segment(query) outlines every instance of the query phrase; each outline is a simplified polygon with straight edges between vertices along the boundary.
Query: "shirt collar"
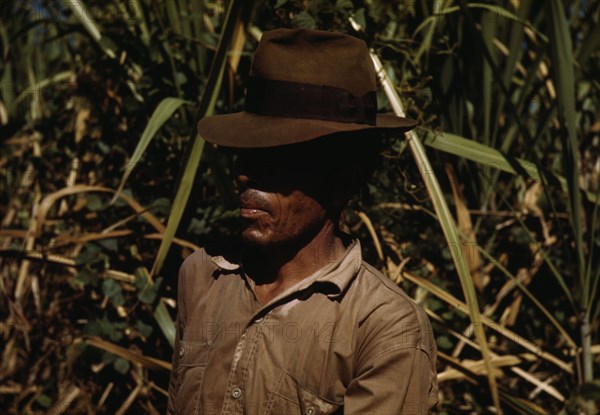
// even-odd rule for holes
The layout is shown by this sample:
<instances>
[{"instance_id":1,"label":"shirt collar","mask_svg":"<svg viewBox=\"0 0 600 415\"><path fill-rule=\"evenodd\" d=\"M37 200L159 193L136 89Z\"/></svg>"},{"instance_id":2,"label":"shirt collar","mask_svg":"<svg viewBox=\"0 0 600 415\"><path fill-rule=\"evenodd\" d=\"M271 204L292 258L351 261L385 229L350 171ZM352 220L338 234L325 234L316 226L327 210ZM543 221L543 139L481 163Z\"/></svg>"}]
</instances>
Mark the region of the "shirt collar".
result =
<instances>
[{"instance_id":1,"label":"shirt collar","mask_svg":"<svg viewBox=\"0 0 600 415\"><path fill-rule=\"evenodd\" d=\"M362 256L360 243L358 239L353 238L342 257L340 259L325 266L304 280L298 282L304 286L299 289L307 287L315 282L333 283L337 288L336 292L328 293L327 297L336 297L344 292L360 268L362 261Z\"/></svg>"},{"instance_id":2,"label":"shirt collar","mask_svg":"<svg viewBox=\"0 0 600 415\"><path fill-rule=\"evenodd\" d=\"M228 260L223 256L219 255L210 257L211 262L212 262L223 271L233 271L237 270L241 268L238 258Z\"/></svg>"},{"instance_id":3,"label":"shirt collar","mask_svg":"<svg viewBox=\"0 0 600 415\"><path fill-rule=\"evenodd\" d=\"M343 293L354 277L357 273L362 263L362 256L360 243L358 239L352 238L346 250L340 259L328 263L311 275L295 284L295 285L286 290L286 294L305 289L316 283L333 284L335 287L335 291L328 290L326 295L332 299ZM242 273L241 264L239 260L240 255L216 256L211 256L210 259L219 269L226 273L235 272Z\"/></svg>"}]
</instances>

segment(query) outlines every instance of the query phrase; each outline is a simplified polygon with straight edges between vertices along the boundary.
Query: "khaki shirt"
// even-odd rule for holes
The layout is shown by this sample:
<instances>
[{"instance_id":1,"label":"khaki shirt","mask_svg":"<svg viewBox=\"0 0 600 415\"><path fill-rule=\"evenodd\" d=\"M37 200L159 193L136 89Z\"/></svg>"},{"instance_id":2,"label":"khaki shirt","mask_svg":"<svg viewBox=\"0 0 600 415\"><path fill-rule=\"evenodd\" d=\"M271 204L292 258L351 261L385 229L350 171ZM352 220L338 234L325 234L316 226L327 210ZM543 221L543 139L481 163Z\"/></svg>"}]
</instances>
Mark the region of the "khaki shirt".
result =
<instances>
[{"instance_id":1,"label":"khaki shirt","mask_svg":"<svg viewBox=\"0 0 600 415\"><path fill-rule=\"evenodd\" d=\"M254 294L252 280L246 277L234 255L202 249L192 254L182 264L179 275L177 333L169 391L168 414L343 414L427 414L437 402L436 348L431 327L426 314L398 287L374 268L362 261L360 243L354 239L341 260L329 262L324 258L314 258L325 266L261 307Z\"/></svg>"}]
</instances>

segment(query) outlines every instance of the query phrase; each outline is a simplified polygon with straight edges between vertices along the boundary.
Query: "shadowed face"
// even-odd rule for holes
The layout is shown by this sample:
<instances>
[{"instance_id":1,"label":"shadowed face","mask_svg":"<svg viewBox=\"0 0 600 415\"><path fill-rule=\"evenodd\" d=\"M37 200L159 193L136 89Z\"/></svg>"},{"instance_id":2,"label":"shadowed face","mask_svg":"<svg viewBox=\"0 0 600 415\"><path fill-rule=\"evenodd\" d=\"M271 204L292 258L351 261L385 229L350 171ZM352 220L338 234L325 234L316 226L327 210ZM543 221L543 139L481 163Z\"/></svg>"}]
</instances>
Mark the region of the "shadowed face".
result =
<instances>
[{"instance_id":1,"label":"shadowed face","mask_svg":"<svg viewBox=\"0 0 600 415\"><path fill-rule=\"evenodd\" d=\"M317 145L296 144L287 146L259 149L240 149L234 169L235 180L239 189L240 215L244 222L242 233L243 239L247 244L258 247L281 246L311 239L322 229L328 218L329 207L332 201L331 192L335 187L329 177L327 156L320 152Z\"/></svg>"}]
</instances>

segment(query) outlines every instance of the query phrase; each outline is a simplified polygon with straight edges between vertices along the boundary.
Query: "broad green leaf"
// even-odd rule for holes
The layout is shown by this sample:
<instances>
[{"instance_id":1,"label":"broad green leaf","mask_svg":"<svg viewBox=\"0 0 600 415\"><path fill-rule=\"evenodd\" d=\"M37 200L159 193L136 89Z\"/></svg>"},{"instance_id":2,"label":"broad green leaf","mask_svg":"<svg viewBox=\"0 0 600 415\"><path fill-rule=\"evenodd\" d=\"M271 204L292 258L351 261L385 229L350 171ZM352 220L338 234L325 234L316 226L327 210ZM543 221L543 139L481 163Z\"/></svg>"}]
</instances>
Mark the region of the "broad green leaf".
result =
<instances>
[{"instance_id":1,"label":"broad green leaf","mask_svg":"<svg viewBox=\"0 0 600 415\"><path fill-rule=\"evenodd\" d=\"M166 98L160 102L150 118L145 128L130 160L124 173L118 188L111 202L112 203L119 197L128 178L135 167L142 157L148 146L158 131L171 117L175 111L185 104L190 104L186 101L178 98Z\"/></svg>"},{"instance_id":2,"label":"broad green leaf","mask_svg":"<svg viewBox=\"0 0 600 415\"><path fill-rule=\"evenodd\" d=\"M119 283L112 279L107 279L103 281L102 287L103 293L108 297L115 306L121 306L124 302L124 298L123 294L122 289Z\"/></svg>"},{"instance_id":3,"label":"broad green leaf","mask_svg":"<svg viewBox=\"0 0 600 415\"><path fill-rule=\"evenodd\" d=\"M298 28L311 29L316 29L316 22L314 18L306 11L304 10L297 14L293 21L294 26Z\"/></svg>"},{"instance_id":4,"label":"broad green leaf","mask_svg":"<svg viewBox=\"0 0 600 415\"><path fill-rule=\"evenodd\" d=\"M418 131L424 135L423 141L425 145L446 153L455 155L491 168L499 169L499 170L513 174L518 174L524 177L528 177L539 182L540 176L537 167L532 163L519 158L506 155L498 150L469 139L454 134L443 132L435 132L421 128ZM560 185L562 190L567 191L567 183L564 177L549 172L545 172L546 175L555 179ZM589 191L585 191L588 200L596 204L600 204L600 198L595 194Z\"/></svg>"},{"instance_id":5,"label":"broad green leaf","mask_svg":"<svg viewBox=\"0 0 600 415\"><path fill-rule=\"evenodd\" d=\"M505 87L503 90L510 90L511 81L515 73L515 69L517 64L520 60L524 52L522 46L525 30L523 25L512 25L511 30L508 50L509 54L505 63L502 81ZM503 94L499 94L498 98L498 102L495 102L495 119L498 120L504 110L505 100L512 98ZM524 0L519 3L517 12L519 17L524 20L530 8L531 0ZM490 144L495 147L496 140L499 127L499 123L495 123ZM531 80L525 86L530 88L533 84L532 80L537 71L538 65L532 65L532 69L530 72ZM525 96L523 90L520 95ZM540 58L543 55L539 54Z\"/></svg>"},{"instance_id":6,"label":"broad green leaf","mask_svg":"<svg viewBox=\"0 0 600 415\"><path fill-rule=\"evenodd\" d=\"M107 351L103 353L102 358L102 363L106 364L107 365L112 364L117 358L118 357L114 354L110 352Z\"/></svg>"},{"instance_id":7,"label":"broad green leaf","mask_svg":"<svg viewBox=\"0 0 600 415\"><path fill-rule=\"evenodd\" d=\"M91 194L86 195L86 206L90 211L95 212L101 210L103 207L103 203L102 199L99 194L93 193L89 193Z\"/></svg>"},{"instance_id":8,"label":"broad green leaf","mask_svg":"<svg viewBox=\"0 0 600 415\"><path fill-rule=\"evenodd\" d=\"M565 132L559 135L562 140L563 164L568 190L571 219L574 228L578 270L582 288L587 286L584 280L584 253L583 248L582 223L580 215L581 205L581 198L579 188L579 177L578 144L576 129L575 83L573 67L573 54L571 40L562 4L558 2L548 2L551 33L552 38L551 47L554 79L557 87L557 99L559 111L559 119ZM585 297L581 308L585 309L589 303L589 298Z\"/></svg>"},{"instance_id":9,"label":"broad green leaf","mask_svg":"<svg viewBox=\"0 0 600 415\"><path fill-rule=\"evenodd\" d=\"M172 28L175 32L179 34L183 34L182 29L180 13L180 10L177 6L176 0L171 0L163 3L165 8L166 8L168 20Z\"/></svg>"},{"instance_id":10,"label":"broad green leaf","mask_svg":"<svg viewBox=\"0 0 600 415\"><path fill-rule=\"evenodd\" d=\"M101 250L97 245L93 244L86 244L83 249L79 254L76 259L76 265L90 265L95 264L104 260L104 256L101 251Z\"/></svg>"},{"instance_id":11,"label":"broad green leaf","mask_svg":"<svg viewBox=\"0 0 600 415\"><path fill-rule=\"evenodd\" d=\"M489 145L491 127L492 111L492 102L496 101L491 97L495 97L492 79L492 73L489 63L482 57L483 72L482 81L482 90L484 91L483 102L483 136L484 144ZM485 42L491 44L497 28L496 20L488 18L491 12L487 11L482 14L482 35ZM486 186L484 182L482 186Z\"/></svg>"},{"instance_id":12,"label":"broad green leaf","mask_svg":"<svg viewBox=\"0 0 600 415\"><path fill-rule=\"evenodd\" d=\"M430 130L418 129L422 135L424 144L441 151L461 157L476 162L485 166L497 169L514 174L519 174L537 180L541 180L536 167L533 163L516 158L510 157L493 148L469 139L445 132L434 132Z\"/></svg>"},{"instance_id":13,"label":"broad green leaf","mask_svg":"<svg viewBox=\"0 0 600 415\"><path fill-rule=\"evenodd\" d=\"M87 266L85 266L76 273L75 281L85 285L88 284L95 286L98 284L99 280L98 272L92 269Z\"/></svg>"},{"instance_id":14,"label":"broad green leaf","mask_svg":"<svg viewBox=\"0 0 600 415\"><path fill-rule=\"evenodd\" d=\"M190 3L191 9L191 17L193 34L196 39L200 39L207 34L204 25L204 21L203 17L205 5L203 2L194 1ZM196 53L194 57L193 66L197 73L203 78L205 78L205 71L203 63L207 61L207 48L203 47L198 43L195 46Z\"/></svg>"},{"instance_id":15,"label":"broad green leaf","mask_svg":"<svg viewBox=\"0 0 600 415\"><path fill-rule=\"evenodd\" d=\"M205 143L201 137L197 135L194 140L192 149L186 165L184 173L176 194L169 217L166 230L165 231L153 267L151 271L151 275L155 275L159 273L161 269L185 209L190 195Z\"/></svg>"},{"instance_id":16,"label":"broad green leaf","mask_svg":"<svg viewBox=\"0 0 600 415\"><path fill-rule=\"evenodd\" d=\"M591 292L591 273L585 273L585 250L583 242L583 224L581 216L582 203L579 185L580 180L579 147L576 128L576 121L575 85L572 43L562 2L551 2L546 3L548 10L548 17L552 42L551 41L552 72L557 89L558 116L562 129L560 136L562 145L562 156L563 168L568 189L569 211L574 234L576 262L576 270L579 276L579 290L582 311L587 312L591 304L592 300L589 296ZM582 338L583 376L585 381L590 382L593 378L593 357L591 353L591 330L585 330L589 323L585 313L582 329Z\"/></svg>"},{"instance_id":17,"label":"broad green leaf","mask_svg":"<svg viewBox=\"0 0 600 415\"><path fill-rule=\"evenodd\" d=\"M98 244L107 250L113 252L118 252L118 242L117 238L108 238L106 239L102 239L97 241Z\"/></svg>"},{"instance_id":18,"label":"broad green leaf","mask_svg":"<svg viewBox=\"0 0 600 415\"><path fill-rule=\"evenodd\" d=\"M117 357L113 363L113 366L116 371L122 374L126 374L129 370L130 369L130 365L129 361L120 357Z\"/></svg>"},{"instance_id":19,"label":"broad green leaf","mask_svg":"<svg viewBox=\"0 0 600 415\"><path fill-rule=\"evenodd\" d=\"M45 408L49 408L51 407L53 402L51 398L48 395L44 394L39 394L35 399L36 402L40 405Z\"/></svg>"},{"instance_id":20,"label":"broad green leaf","mask_svg":"<svg viewBox=\"0 0 600 415\"><path fill-rule=\"evenodd\" d=\"M139 319L136 323L136 327L140 334L146 338L150 337L153 331L153 326L144 323L140 320Z\"/></svg>"},{"instance_id":21,"label":"broad green leaf","mask_svg":"<svg viewBox=\"0 0 600 415\"><path fill-rule=\"evenodd\" d=\"M141 302L145 304L152 304L156 298L159 289L163 278L157 278L156 282L152 284L146 284L138 293L138 297Z\"/></svg>"},{"instance_id":22,"label":"broad green leaf","mask_svg":"<svg viewBox=\"0 0 600 415\"><path fill-rule=\"evenodd\" d=\"M174 347L176 331L174 322L173 322L165 305L162 301L159 301L153 315L165 337L171 346Z\"/></svg>"},{"instance_id":23,"label":"broad green leaf","mask_svg":"<svg viewBox=\"0 0 600 415\"><path fill-rule=\"evenodd\" d=\"M105 279L102 285L103 292L104 294L105 295L110 298L117 294L122 292L120 285L115 281L111 279Z\"/></svg>"},{"instance_id":24,"label":"broad green leaf","mask_svg":"<svg viewBox=\"0 0 600 415\"><path fill-rule=\"evenodd\" d=\"M439 348L448 350L453 348L454 344L448 337L444 336L441 336L436 339L436 342Z\"/></svg>"},{"instance_id":25,"label":"broad green leaf","mask_svg":"<svg viewBox=\"0 0 600 415\"><path fill-rule=\"evenodd\" d=\"M171 202L169 198L164 197L154 200L152 203L148 208L149 210L153 211L154 214L167 215L168 215L169 212L171 208Z\"/></svg>"}]
</instances>

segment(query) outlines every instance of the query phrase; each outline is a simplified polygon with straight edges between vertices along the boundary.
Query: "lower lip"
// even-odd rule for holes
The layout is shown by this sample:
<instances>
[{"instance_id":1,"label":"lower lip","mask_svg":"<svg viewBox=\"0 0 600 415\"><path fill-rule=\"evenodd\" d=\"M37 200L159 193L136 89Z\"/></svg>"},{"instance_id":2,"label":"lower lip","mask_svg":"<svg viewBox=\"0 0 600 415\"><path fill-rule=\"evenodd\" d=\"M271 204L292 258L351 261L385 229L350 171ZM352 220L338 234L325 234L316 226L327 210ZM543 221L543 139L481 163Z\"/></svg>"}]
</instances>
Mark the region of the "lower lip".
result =
<instances>
[{"instance_id":1,"label":"lower lip","mask_svg":"<svg viewBox=\"0 0 600 415\"><path fill-rule=\"evenodd\" d=\"M240 216L242 217L249 218L254 217L265 214L267 213L263 210L246 208L241 208L240 211Z\"/></svg>"}]
</instances>

